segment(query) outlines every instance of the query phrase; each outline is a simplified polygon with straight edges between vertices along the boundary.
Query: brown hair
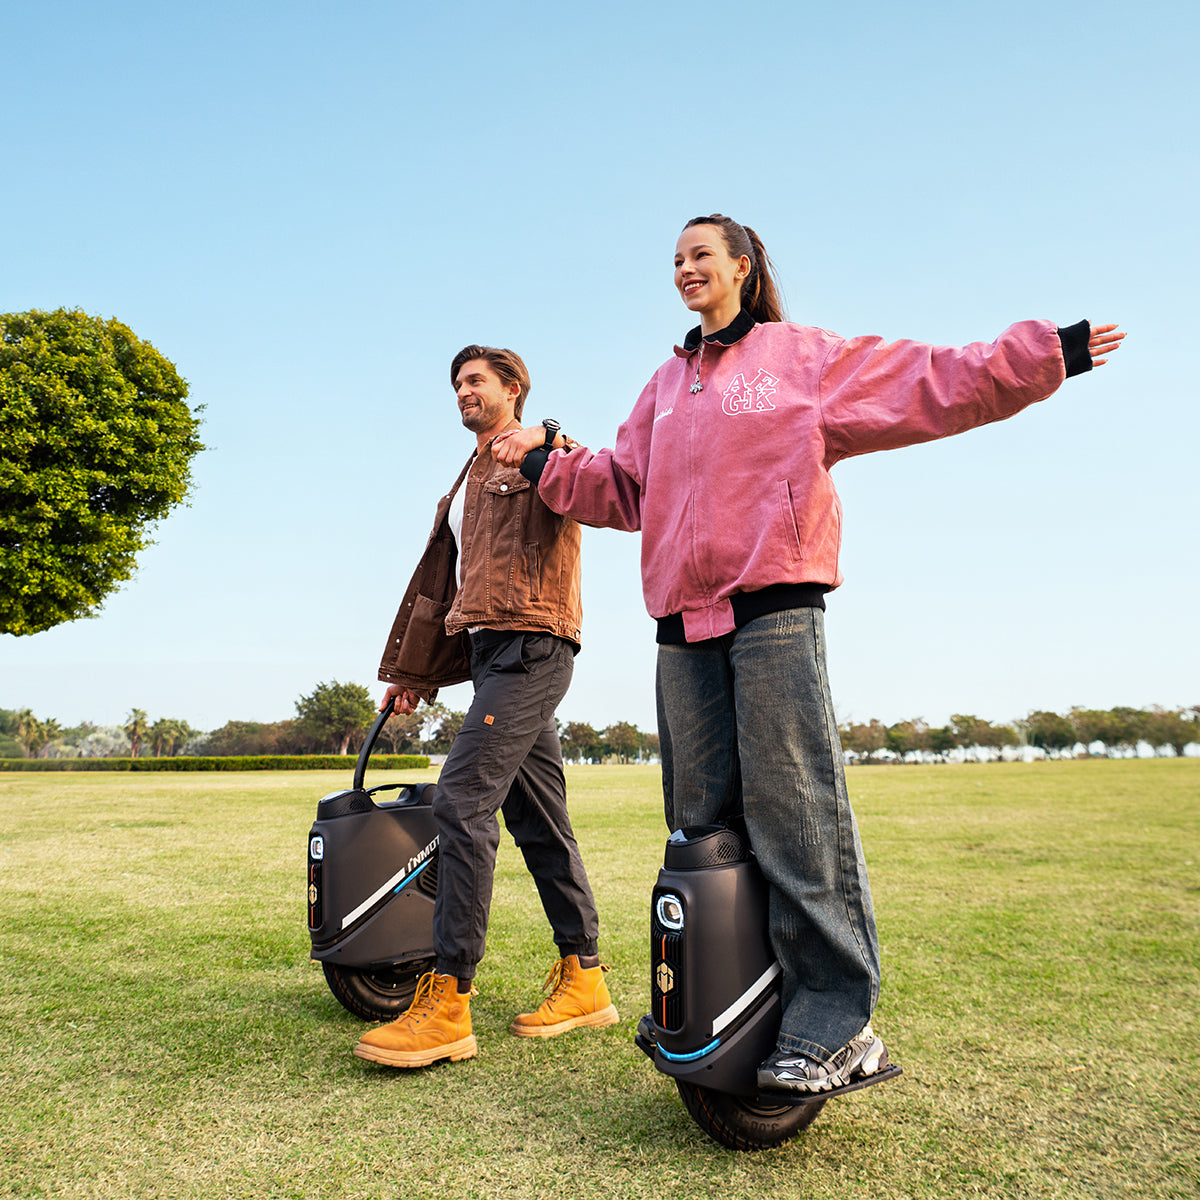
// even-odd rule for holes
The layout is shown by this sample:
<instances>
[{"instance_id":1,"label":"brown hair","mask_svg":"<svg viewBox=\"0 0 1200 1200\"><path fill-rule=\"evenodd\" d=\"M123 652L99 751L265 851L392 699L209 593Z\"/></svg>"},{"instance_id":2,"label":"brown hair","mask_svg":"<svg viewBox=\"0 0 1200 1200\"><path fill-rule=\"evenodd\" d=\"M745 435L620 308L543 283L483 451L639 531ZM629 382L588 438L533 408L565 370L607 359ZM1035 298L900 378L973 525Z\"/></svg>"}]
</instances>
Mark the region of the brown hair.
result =
<instances>
[{"instance_id":1,"label":"brown hair","mask_svg":"<svg viewBox=\"0 0 1200 1200\"><path fill-rule=\"evenodd\" d=\"M741 307L760 323L786 321L774 267L758 235L750 227L741 225L729 217L717 213L691 219L685 224L684 229L699 225L712 225L720 230L728 253L735 259L745 255L750 259L751 269L741 288Z\"/></svg>"},{"instance_id":2,"label":"brown hair","mask_svg":"<svg viewBox=\"0 0 1200 1200\"><path fill-rule=\"evenodd\" d=\"M514 417L519 420L531 387L529 373L522 359L513 350L473 344L465 347L456 354L450 366L450 378L453 387L457 388L457 375L462 366L467 362L477 359L486 361L505 386L517 383L519 390L514 407Z\"/></svg>"}]
</instances>

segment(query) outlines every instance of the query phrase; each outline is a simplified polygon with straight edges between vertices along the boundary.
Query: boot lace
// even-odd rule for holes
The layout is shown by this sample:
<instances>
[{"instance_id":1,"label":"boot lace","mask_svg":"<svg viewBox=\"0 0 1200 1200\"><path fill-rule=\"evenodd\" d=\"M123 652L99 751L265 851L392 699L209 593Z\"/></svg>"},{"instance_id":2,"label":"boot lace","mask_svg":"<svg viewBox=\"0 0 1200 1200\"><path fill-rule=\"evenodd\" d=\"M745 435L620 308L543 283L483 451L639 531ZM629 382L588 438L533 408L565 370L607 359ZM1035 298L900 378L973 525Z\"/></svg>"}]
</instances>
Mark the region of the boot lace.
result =
<instances>
[{"instance_id":1,"label":"boot lace","mask_svg":"<svg viewBox=\"0 0 1200 1200\"><path fill-rule=\"evenodd\" d=\"M440 998L441 988L437 974L433 972L428 972L420 977L413 999L406 1015L415 1022L419 1023L435 1009Z\"/></svg>"},{"instance_id":2,"label":"boot lace","mask_svg":"<svg viewBox=\"0 0 1200 1200\"><path fill-rule=\"evenodd\" d=\"M562 992L568 989L570 982L570 977L567 969L568 965L567 960L559 958L552 966L542 987L548 994L548 998L551 1002Z\"/></svg>"},{"instance_id":3,"label":"boot lace","mask_svg":"<svg viewBox=\"0 0 1200 1200\"><path fill-rule=\"evenodd\" d=\"M573 981L574 974L571 968L570 960L566 958L559 958L552 966L543 984L543 989L549 993L547 1000L551 1003L562 993L569 990ZM600 964L601 971L607 973L609 969L606 965ZM580 967L581 971L585 968Z\"/></svg>"},{"instance_id":4,"label":"boot lace","mask_svg":"<svg viewBox=\"0 0 1200 1200\"><path fill-rule=\"evenodd\" d=\"M429 972L421 976L409 1008L404 1015L415 1025L420 1023L434 1012L450 987L457 991L457 981L451 976L440 976L435 972ZM472 984L469 993L470 998L479 995L478 988Z\"/></svg>"}]
</instances>

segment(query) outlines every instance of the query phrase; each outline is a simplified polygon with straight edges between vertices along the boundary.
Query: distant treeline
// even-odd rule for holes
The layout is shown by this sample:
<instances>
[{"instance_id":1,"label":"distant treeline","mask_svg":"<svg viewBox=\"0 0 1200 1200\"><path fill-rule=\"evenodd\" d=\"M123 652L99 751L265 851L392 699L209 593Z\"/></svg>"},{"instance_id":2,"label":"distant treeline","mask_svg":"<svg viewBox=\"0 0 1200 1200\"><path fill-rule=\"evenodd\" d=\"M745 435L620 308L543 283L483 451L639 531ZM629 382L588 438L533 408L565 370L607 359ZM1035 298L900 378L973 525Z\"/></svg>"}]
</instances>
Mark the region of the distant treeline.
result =
<instances>
[{"instance_id":1,"label":"distant treeline","mask_svg":"<svg viewBox=\"0 0 1200 1200\"><path fill-rule=\"evenodd\" d=\"M28 709L0 711L0 758L155 758L183 756L226 757L298 756L357 753L378 712L365 687L333 681L296 700L297 717L269 723L233 720L210 732L197 731L175 717L151 721L144 710L132 709L124 725L62 727L56 720L39 718ZM852 759L868 761L957 756L998 757L1006 748L1033 747L1050 755L1078 753L1130 754L1147 745L1156 753L1182 755L1189 744L1200 743L1200 706L1172 709L1154 706L1144 709L1121 707L1105 710L1074 708L1065 714L1038 710L1010 724L997 724L973 715L955 714L945 727L933 727L918 717L888 725L876 719L863 723L845 722L840 728L844 748ZM584 722L558 722L565 759L573 762L632 761L658 757L659 736L622 721L598 730ZM421 704L415 714L395 715L382 728L376 744L379 754L446 754L466 716L439 703Z\"/></svg>"},{"instance_id":2,"label":"distant treeline","mask_svg":"<svg viewBox=\"0 0 1200 1200\"><path fill-rule=\"evenodd\" d=\"M183 719L166 717L152 721L144 709L133 708L121 726L100 726L87 722L75 727L63 727L55 718L41 718L28 709L0 710L0 758L129 758L309 756L326 754L343 755L356 752L378 713L365 686L335 682L322 684L296 701L296 717L270 723L234 720L213 731L195 730ZM377 742L381 754L429 753L421 744L422 727L432 718L420 710L416 714L390 719Z\"/></svg>"},{"instance_id":3,"label":"distant treeline","mask_svg":"<svg viewBox=\"0 0 1200 1200\"><path fill-rule=\"evenodd\" d=\"M209 733L195 730L182 720L166 718L151 722L143 710L132 710L125 725L61 727L55 719L40 719L29 710L0 710L0 759L98 759L121 760L221 758L258 759L269 757L357 754L378 712L363 687L336 684L324 685L297 703L298 717L269 723L234 720ZM466 716L438 702L420 705L414 714L392 714L376 740L376 756L446 754ZM621 721L600 730L581 722L558 723L566 760L578 762L614 760L625 763L658 755L658 736Z\"/></svg>"},{"instance_id":4,"label":"distant treeline","mask_svg":"<svg viewBox=\"0 0 1200 1200\"><path fill-rule=\"evenodd\" d=\"M330 769L345 771L350 760L344 755L315 754L299 756L277 755L243 756L189 756L132 758L128 757L88 758L0 758L0 771L57 771L198 772L311 770ZM372 770L404 770L429 768L430 762L427 755L382 755L371 757Z\"/></svg>"},{"instance_id":5,"label":"distant treeline","mask_svg":"<svg viewBox=\"0 0 1200 1200\"><path fill-rule=\"evenodd\" d=\"M973 715L956 714L945 727L932 727L918 717L888 726L874 719L866 723L847 723L839 727L844 748L853 758L869 761L922 758L943 758L972 754L976 757L998 757L1008 748L1033 747L1051 756L1097 753L1122 756L1137 753L1140 746L1148 746L1157 754L1183 755L1188 744L1200 743L1200 706L1172 709L1155 706L1142 709L1119 707L1108 710L1073 708L1066 714L1038 710L1010 724L996 724Z\"/></svg>"}]
</instances>

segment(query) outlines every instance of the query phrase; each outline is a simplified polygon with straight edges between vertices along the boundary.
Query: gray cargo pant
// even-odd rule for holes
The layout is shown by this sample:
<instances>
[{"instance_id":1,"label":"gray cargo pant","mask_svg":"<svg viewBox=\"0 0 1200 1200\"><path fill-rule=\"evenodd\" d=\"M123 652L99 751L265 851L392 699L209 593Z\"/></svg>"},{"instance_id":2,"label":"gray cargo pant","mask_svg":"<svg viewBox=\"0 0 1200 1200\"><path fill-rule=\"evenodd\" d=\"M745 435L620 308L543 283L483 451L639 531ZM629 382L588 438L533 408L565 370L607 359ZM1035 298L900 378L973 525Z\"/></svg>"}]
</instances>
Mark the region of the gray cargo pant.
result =
<instances>
[{"instance_id":1,"label":"gray cargo pant","mask_svg":"<svg viewBox=\"0 0 1200 1200\"><path fill-rule=\"evenodd\" d=\"M598 954L598 920L594 901L568 815L561 750L554 714L570 683L575 649L571 643L549 634L484 630L472 635L471 670L476 694L440 774L432 805L439 832L438 886L434 917L434 945L439 973L471 979L484 953L499 835L499 810L534 880L561 956Z\"/></svg>"}]
</instances>

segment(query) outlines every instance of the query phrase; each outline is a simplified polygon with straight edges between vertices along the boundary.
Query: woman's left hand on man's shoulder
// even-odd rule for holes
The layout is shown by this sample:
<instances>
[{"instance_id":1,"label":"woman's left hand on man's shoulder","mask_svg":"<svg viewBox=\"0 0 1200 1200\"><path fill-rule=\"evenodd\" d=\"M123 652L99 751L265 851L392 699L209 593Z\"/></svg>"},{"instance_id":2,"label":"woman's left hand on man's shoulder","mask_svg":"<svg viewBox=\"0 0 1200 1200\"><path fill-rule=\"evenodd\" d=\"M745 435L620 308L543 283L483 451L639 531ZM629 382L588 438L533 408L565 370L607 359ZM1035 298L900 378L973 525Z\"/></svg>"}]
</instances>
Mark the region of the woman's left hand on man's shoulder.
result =
<instances>
[{"instance_id":1,"label":"woman's left hand on man's shoulder","mask_svg":"<svg viewBox=\"0 0 1200 1200\"><path fill-rule=\"evenodd\" d=\"M544 444L545 430L541 425L523 429L509 430L498 434L491 444L491 453L498 463L511 466L520 466L528 452Z\"/></svg>"}]
</instances>

